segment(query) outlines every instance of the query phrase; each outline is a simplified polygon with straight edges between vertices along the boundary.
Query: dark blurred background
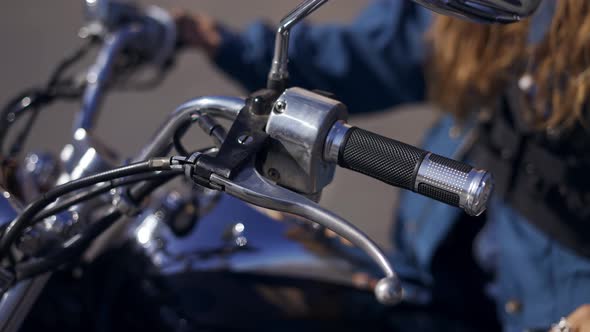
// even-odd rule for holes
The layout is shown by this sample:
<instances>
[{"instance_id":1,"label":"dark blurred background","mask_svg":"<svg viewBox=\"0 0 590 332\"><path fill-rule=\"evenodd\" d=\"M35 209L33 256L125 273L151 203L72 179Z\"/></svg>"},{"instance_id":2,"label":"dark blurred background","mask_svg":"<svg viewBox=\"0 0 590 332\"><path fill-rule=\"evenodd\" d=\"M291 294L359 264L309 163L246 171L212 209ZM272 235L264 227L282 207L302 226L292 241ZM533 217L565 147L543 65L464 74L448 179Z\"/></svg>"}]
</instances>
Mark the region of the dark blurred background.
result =
<instances>
[{"instance_id":1,"label":"dark blurred background","mask_svg":"<svg viewBox=\"0 0 590 332\"><path fill-rule=\"evenodd\" d=\"M4 103L25 88L41 84L47 80L51 70L61 58L82 43L76 34L83 23L82 0L54 0L50 1L28 0L0 2L0 103ZM182 102L199 95L243 95L244 91L210 65L202 55L194 52L187 52L180 56L173 70L158 88L145 92L115 92L110 94L104 102L96 133L105 143L114 148L124 157L132 156L143 146L171 111ZM381 244L388 246L390 237L390 221L396 204L397 190L370 178L340 169L333 184L325 191L321 203L359 226ZM261 18L276 22L300 0L143 0L142 4L153 4L168 8L183 8L204 11L238 30L254 19ZM425 107L417 105L402 107L375 115L353 118L352 124L413 144L418 144L426 128L431 124L436 116ZM71 140L72 118L79 107L79 103L57 103L41 114L26 149L57 151ZM340 0L331 2L312 16L311 20L315 22L350 22L370 0ZM191 133L185 141L192 146L203 146L209 142L197 133Z\"/></svg>"}]
</instances>

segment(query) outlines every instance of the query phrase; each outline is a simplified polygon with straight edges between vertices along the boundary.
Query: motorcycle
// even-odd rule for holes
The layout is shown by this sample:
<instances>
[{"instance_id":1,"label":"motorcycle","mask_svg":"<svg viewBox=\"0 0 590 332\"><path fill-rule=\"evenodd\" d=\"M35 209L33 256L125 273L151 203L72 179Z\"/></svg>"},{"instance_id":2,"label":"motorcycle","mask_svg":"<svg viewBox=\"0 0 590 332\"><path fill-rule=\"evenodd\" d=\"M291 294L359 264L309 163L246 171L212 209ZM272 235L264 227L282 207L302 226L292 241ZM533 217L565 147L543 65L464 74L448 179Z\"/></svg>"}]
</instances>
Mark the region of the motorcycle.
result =
<instances>
[{"instance_id":1,"label":"motorcycle","mask_svg":"<svg viewBox=\"0 0 590 332\"><path fill-rule=\"evenodd\" d=\"M178 49L174 22L163 9L113 1L85 0L89 22L81 34L93 45L102 45L95 62L82 80L60 78L67 67L87 52L84 48L62 63L44 90L24 93L8 105L3 132L24 113L31 112L30 123L42 106L58 98L80 98L83 105L75 121L72 143L65 146L58 158L42 153L29 154L22 165L13 161L21 146L15 143L3 167L3 189L0 201L0 226L4 233L0 240L0 331L49 329L72 330L172 330L176 331L240 329L281 330L338 328L344 330L391 327L391 305L404 312L399 302L413 295L403 289L388 256L356 227L318 204L323 189L331 182L337 165L463 209L468 215L481 215L494 186L490 173L347 124L347 107L328 93L288 86L288 39L293 26L325 4L328 0L305 0L281 20L277 33L275 53L267 87L244 98L216 96L195 98L177 108L138 155L120 165L117 156L92 133L102 97L132 71L151 66L165 73ZM199 151L187 151L180 139L195 123L211 137L215 145ZM232 121L228 131L217 119ZM26 137L27 123L20 138Z\"/></svg>"}]
</instances>

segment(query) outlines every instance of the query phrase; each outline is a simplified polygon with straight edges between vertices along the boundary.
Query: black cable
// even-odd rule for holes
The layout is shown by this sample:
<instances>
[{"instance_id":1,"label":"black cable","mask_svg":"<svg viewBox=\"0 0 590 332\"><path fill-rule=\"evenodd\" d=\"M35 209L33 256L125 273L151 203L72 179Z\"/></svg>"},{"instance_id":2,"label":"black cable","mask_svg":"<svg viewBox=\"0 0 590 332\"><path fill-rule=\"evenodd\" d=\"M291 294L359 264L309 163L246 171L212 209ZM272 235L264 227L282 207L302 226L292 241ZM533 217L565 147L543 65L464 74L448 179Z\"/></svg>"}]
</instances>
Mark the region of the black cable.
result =
<instances>
[{"instance_id":1,"label":"black cable","mask_svg":"<svg viewBox=\"0 0 590 332\"><path fill-rule=\"evenodd\" d=\"M196 118L196 121L201 129L214 140L215 143L218 147L222 145L227 135L225 128L218 123L215 119L206 114L204 114Z\"/></svg>"},{"instance_id":2,"label":"black cable","mask_svg":"<svg viewBox=\"0 0 590 332\"><path fill-rule=\"evenodd\" d=\"M61 98L65 99L80 98L82 89L74 87L74 81L70 79L63 79L62 76L66 70L81 59L91 48L94 41L91 40L78 49L72 54L61 61L51 75L47 84L42 88L35 88L27 90L6 104L0 113L0 154L2 156L4 144L9 128L22 116L29 111L33 110L37 114L41 108L48 105L57 99ZM10 150L9 157L13 157L19 153L24 142L30 133L33 125L38 115L34 113L25 126L17 136ZM28 98L28 103L22 102Z\"/></svg>"},{"instance_id":3,"label":"black cable","mask_svg":"<svg viewBox=\"0 0 590 332\"><path fill-rule=\"evenodd\" d=\"M3 154L6 137L11 126L25 113L30 110L36 109L40 106L50 102L51 98L43 91L39 89L29 89L10 101L9 103L5 105L0 113L0 155Z\"/></svg>"},{"instance_id":4,"label":"black cable","mask_svg":"<svg viewBox=\"0 0 590 332\"><path fill-rule=\"evenodd\" d=\"M106 193L115 188L129 185L144 181L170 177L172 171L164 173L158 172L121 179L113 180L106 184L96 187L60 201L55 205L45 209L35 217L33 222L36 223L46 218L59 213L73 206Z\"/></svg>"},{"instance_id":5,"label":"black cable","mask_svg":"<svg viewBox=\"0 0 590 332\"><path fill-rule=\"evenodd\" d=\"M96 42L96 38L89 38L88 41L70 55L65 57L58 65L52 73L48 82L47 87L50 88L56 86L61 79L61 77L66 70L84 57Z\"/></svg>"},{"instance_id":6,"label":"black cable","mask_svg":"<svg viewBox=\"0 0 590 332\"><path fill-rule=\"evenodd\" d=\"M8 153L8 158L13 158L19 154L21 149L37 118L39 114L39 108L35 108L33 112L27 121L27 122L23 128L17 136Z\"/></svg>"},{"instance_id":7,"label":"black cable","mask_svg":"<svg viewBox=\"0 0 590 332\"><path fill-rule=\"evenodd\" d=\"M16 277L16 281L18 281L34 277L44 273L50 271L82 253L92 242L96 237L106 230L118 220L122 216L122 212L118 210L113 210L96 222L89 226L88 230L75 236L68 241L62 244L61 248L54 251L40 258L33 259L22 263L16 264L15 269Z\"/></svg>"},{"instance_id":8,"label":"black cable","mask_svg":"<svg viewBox=\"0 0 590 332\"><path fill-rule=\"evenodd\" d=\"M116 209L110 212L92 225L84 232L75 236L68 241L62 244L60 248L42 257L15 265L16 281L34 277L52 270L83 253L96 237L106 230L117 220L122 216L122 212ZM142 182L129 190L129 198L135 202L139 202L149 195L160 186L174 178L178 173L174 172L171 174L168 172L154 180Z\"/></svg>"},{"instance_id":9,"label":"black cable","mask_svg":"<svg viewBox=\"0 0 590 332\"><path fill-rule=\"evenodd\" d=\"M218 123L211 117L205 114L198 117L194 120L205 133L212 138L216 146L221 146L227 135L225 128ZM173 139L173 145L175 150L181 155L185 156L189 156L192 154L183 146L181 138L192 125L192 122L187 122L181 126L174 132Z\"/></svg>"},{"instance_id":10,"label":"black cable","mask_svg":"<svg viewBox=\"0 0 590 332\"><path fill-rule=\"evenodd\" d=\"M169 159L153 159L151 160L132 164L72 181L59 186L45 193L38 199L27 206L22 213L11 222L6 229L4 234L0 240L0 257L5 256L8 252L10 247L20 235L25 228L30 226L36 215L44 209L48 205L58 198L77 190L103 182L123 177L154 171L164 171L170 169Z\"/></svg>"},{"instance_id":11,"label":"black cable","mask_svg":"<svg viewBox=\"0 0 590 332\"><path fill-rule=\"evenodd\" d=\"M117 75L111 83L111 86L118 91L142 91L151 90L158 86L165 80L166 76L166 71L168 71L168 68L160 69L158 73L153 76L155 77L142 81L137 81L133 82L132 80L134 73L138 71L137 64L126 64L118 67L122 68L117 71Z\"/></svg>"},{"instance_id":12,"label":"black cable","mask_svg":"<svg viewBox=\"0 0 590 332\"><path fill-rule=\"evenodd\" d=\"M133 203L137 204L141 204L144 198L150 194L156 189L169 181L179 175L184 173L180 170L175 170L172 172L166 172L167 176L163 176L157 179L150 181L145 181L138 184L128 189L128 197Z\"/></svg>"},{"instance_id":13,"label":"black cable","mask_svg":"<svg viewBox=\"0 0 590 332\"><path fill-rule=\"evenodd\" d=\"M173 145L178 154L184 156L190 156L190 154L186 148L184 146L181 141L182 137L186 131L191 125L190 121L184 125L174 132L173 139Z\"/></svg>"}]
</instances>

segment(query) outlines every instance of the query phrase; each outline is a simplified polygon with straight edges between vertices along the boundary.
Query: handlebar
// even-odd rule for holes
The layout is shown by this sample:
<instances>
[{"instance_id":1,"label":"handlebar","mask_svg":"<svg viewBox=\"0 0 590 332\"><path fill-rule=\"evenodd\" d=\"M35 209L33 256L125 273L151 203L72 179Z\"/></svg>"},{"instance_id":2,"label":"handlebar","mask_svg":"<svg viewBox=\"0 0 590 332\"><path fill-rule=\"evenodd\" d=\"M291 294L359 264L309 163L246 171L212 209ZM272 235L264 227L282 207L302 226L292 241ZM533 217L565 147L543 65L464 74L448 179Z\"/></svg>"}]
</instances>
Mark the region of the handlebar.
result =
<instances>
[{"instance_id":1,"label":"handlebar","mask_svg":"<svg viewBox=\"0 0 590 332\"><path fill-rule=\"evenodd\" d=\"M202 115L206 114L211 116L230 120L234 120L240 111L245 105L245 99L237 97L212 96L210 97L199 97L186 102L177 108L163 125L156 133L149 143L134 160L139 161L167 154L172 145L172 140L174 136L180 130L186 130L186 124L189 124Z\"/></svg>"},{"instance_id":2,"label":"handlebar","mask_svg":"<svg viewBox=\"0 0 590 332\"><path fill-rule=\"evenodd\" d=\"M380 135L358 128L349 126L339 121L332 128L327 138L323 157L328 161L337 162L339 166L364 174L389 184L406 189L462 209L469 215L477 216L485 211L487 201L493 189L493 183L491 174L483 170L476 169L467 164L450 159Z\"/></svg>"},{"instance_id":3,"label":"handlebar","mask_svg":"<svg viewBox=\"0 0 590 332\"><path fill-rule=\"evenodd\" d=\"M104 90L110 80L119 56L124 53L131 53L135 56L142 59L142 63L148 63L164 69L174 53L177 37L176 27L173 18L164 10L155 6L144 8L137 7L124 3L111 3L105 8L98 10L105 2L93 3L91 7L99 11L95 15L91 15L101 28L97 34L105 37L104 45L99 54L96 62L89 71L86 77L87 88L84 94L82 110L74 126L74 131L80 128L90 131L93 127Z\"/></svg>"},{"instance_id":4,"label":"handlebar","mask_svg":"<svg viewBox=\"0 0 590 332\"><path fill-rule=\"evenodd\" d=\"M94 126L95 119L97 115L105 86L109 79L116 59L126 45L132 40L142 35L143 29L139 26L130 26L120 30L115 34L107 39L104 46L99 54L96 62L91 68L86 76L87 85L84 93L81 110L75 122L74 131L80 128L87 130L91 130Z\"/></svg>"}]
</instances>

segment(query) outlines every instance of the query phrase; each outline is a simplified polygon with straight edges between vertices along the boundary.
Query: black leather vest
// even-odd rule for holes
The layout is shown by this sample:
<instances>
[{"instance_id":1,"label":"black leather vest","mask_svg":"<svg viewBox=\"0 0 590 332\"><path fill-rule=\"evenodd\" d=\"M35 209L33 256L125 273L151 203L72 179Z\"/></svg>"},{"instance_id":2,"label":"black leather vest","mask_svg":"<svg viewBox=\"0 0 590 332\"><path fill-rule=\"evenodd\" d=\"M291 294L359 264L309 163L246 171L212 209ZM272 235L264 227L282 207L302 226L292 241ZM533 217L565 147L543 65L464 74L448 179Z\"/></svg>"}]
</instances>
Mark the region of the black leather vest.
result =
<instances>
[{"instance_id":1,"label":"black leather vest","mask_svg":"<svg viewBox=\"0 0 590 332\"><path fill-rule=\"evenodd\" d=\"M570 249L583 256L590 257L590 128L585 128L580 124L566 130L542 132L529 126L524 115L529 114L530 106L524 92L515 84L500 102L497 108L485 121L481 121L478 128L478 137L470 156L477 166L489 169L493 173L496 183L496 195L501 197L512 207L540 230Z\"/></svg>"}]
</instances>

